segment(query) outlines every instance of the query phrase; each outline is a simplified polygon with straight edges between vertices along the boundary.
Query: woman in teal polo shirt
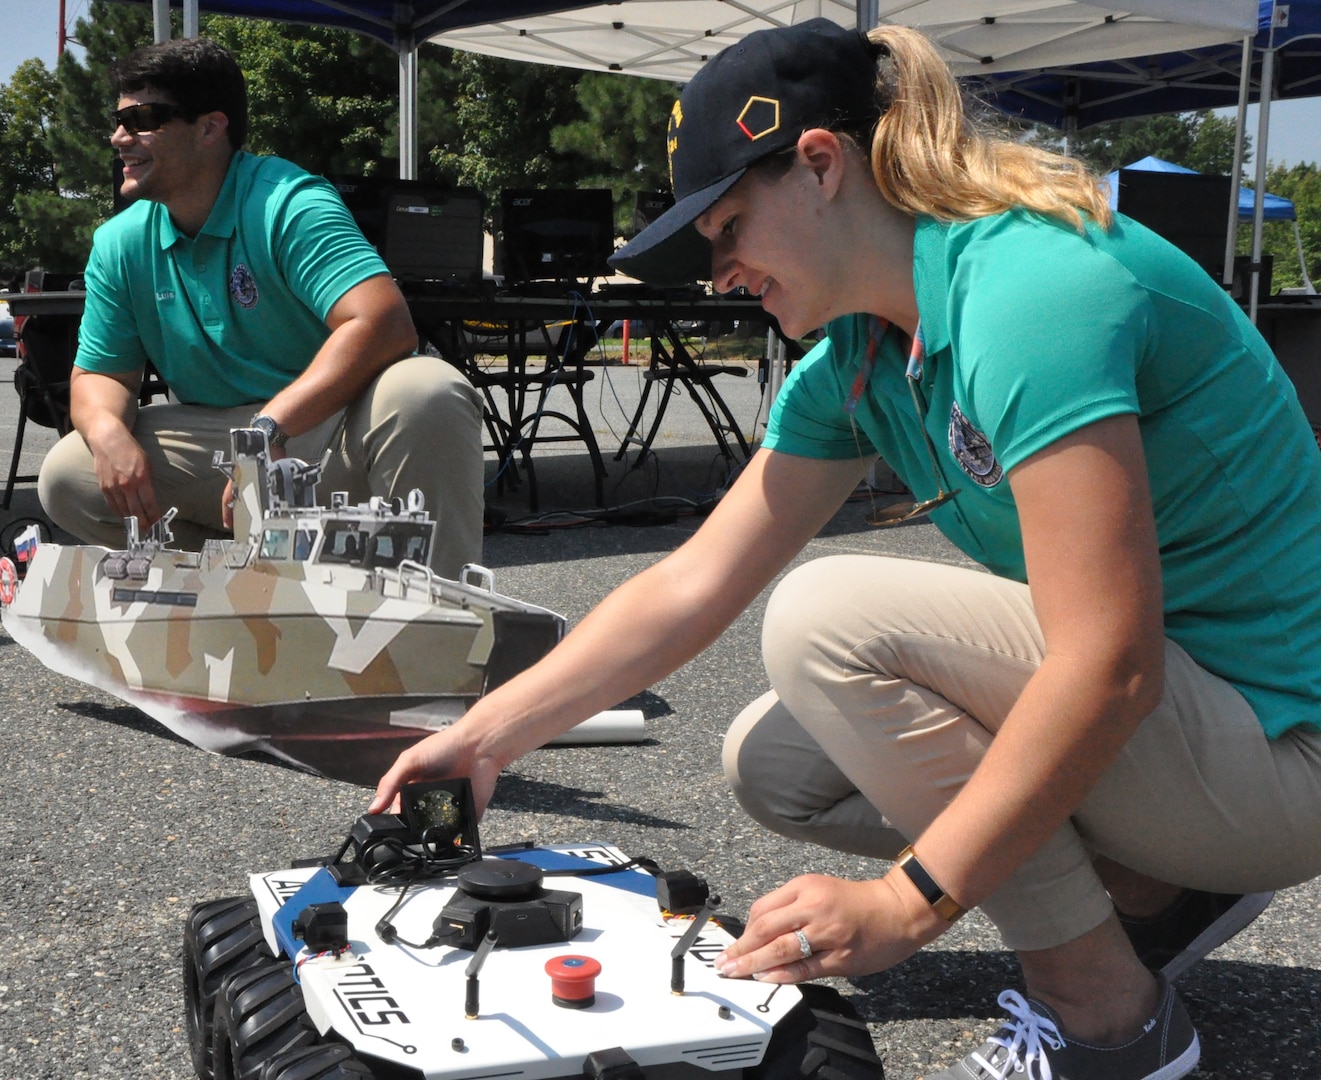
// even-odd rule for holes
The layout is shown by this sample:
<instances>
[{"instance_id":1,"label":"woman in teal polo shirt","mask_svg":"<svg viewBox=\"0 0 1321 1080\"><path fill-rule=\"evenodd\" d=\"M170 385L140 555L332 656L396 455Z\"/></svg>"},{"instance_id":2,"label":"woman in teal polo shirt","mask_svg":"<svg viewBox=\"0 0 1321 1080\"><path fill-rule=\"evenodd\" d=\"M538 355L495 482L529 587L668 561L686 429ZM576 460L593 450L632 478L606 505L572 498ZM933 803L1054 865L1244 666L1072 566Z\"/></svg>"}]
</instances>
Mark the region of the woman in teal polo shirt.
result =
<instances>
[{"instance_id":1,"label":"woman in teal polo shirt","mask_svg":"<svg viewBox=\"0 0 1321 1080\"><path fill-rule=\"evenodd\" d=\"M882 878L858 883L813 875L796 878L754 904L745 935L716 962L724 974L780 982L884 970L940 936L967 908L980 907L1020 959L1027 991L1000 994L1009 1018L980 1048L938 1078L1067 1077L1071 1080L1174 1080L1197 1067L1199 1040L1170 982L1256 915L1274 890L1321 874L1321 458L1292 389L1262 339L1217 284L1172 245L1108 210L1104 189L1076 162L973 131L945 65L921 35L889 25L864 36L817 20L750 36L713 59L687 86L670 119L669 150L677 204L614 257L621 270L658 283L710 276L717 291L746 288L793 337L825 325L826 337L785 382L762 449L691 542L611 595L544 663L485 698L457 725L407 751L382 782L373 809L386 807L402 782L440 774L472 775L484 802L501 767L556 732L652 683L711 642L837 510L880 452L946 536L991 572L864 556L824 558L792 571L768 606L762 647L772 690L738 717L725 743L725 767L741 803L760 821L788 835L896 862Z\"/></svg>"}]
</instances>

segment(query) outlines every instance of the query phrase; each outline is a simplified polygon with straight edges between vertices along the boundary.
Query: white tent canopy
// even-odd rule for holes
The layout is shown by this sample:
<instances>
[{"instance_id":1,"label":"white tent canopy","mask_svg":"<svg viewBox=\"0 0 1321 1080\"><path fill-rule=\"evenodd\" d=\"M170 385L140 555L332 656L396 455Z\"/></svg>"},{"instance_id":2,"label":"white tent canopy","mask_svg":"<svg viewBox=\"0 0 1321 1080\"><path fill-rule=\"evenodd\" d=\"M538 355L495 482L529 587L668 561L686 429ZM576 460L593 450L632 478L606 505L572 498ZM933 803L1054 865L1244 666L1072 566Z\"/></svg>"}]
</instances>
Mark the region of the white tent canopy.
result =
<instances>
[{"instance_id":1,"label":"white tent canopy","mask_svg":"<svg viewBox=\"0 0 1321 1080\"><path fill-rule=\"evenodd\" d=\"M568 0L560 14L490 21L490 6L477 0L453 0L447 15L455 27L427 39L454 48L521 60L685 81L712 55L757 29L790 25L821 15L846 26L870 27L885 20L923 28L938 41L959 74L989 73L1189 49L1242 38L1256 31L1257 0L1015 0L633 0L578 7ZM417 39L411 33L400 46L401 177L416 176ZM152 0L157 40L168 39L170 2L183 8L184 37L196 36L199 8L229 9L197 0ZM316 22L315 2L305 15L290 14L275 0L253 0L245 14ZM355 11L355 0L319 0L324 10ZM396 19L405 27L415 5L400 0Z\"/></svg>"},{"instance_id":2,"label":"white tent canopy","mask_svg":"<svg viewBox=\"0 0 1321 1080\"><path fill-rule=\"evenodd\" d=\"M892 22L920 28L936 40L959 75L973 75L1168 52L1241 39L1256 31L1257 1L1253 0L1015 0L771 0L624 0L552 14L461 27L431 36L430 41L454 48L519 60L682 81L689 79L706 59L755 30L798 23L820 15L848 26Z\"/></svg>"}]
</instances>

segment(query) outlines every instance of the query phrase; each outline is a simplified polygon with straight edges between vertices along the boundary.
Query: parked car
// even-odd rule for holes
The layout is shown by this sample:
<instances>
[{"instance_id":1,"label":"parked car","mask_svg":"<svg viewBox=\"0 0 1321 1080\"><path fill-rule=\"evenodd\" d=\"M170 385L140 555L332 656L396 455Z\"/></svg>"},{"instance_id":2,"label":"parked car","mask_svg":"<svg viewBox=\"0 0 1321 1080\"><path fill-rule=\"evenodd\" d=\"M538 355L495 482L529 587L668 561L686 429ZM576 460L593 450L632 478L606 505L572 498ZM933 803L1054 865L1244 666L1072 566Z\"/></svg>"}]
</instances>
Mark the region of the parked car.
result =
<instances>
[{"instance_id":1,"label":"parked car","mask_svg":"<svg viewBox=\"0 0 1321 1080\"><path fill-rule=\"evenodd\" d=\"M0 356L7 357L17 357L17 342L13 317L6 302L0 301Z\"/></svg>"}]
</instances>

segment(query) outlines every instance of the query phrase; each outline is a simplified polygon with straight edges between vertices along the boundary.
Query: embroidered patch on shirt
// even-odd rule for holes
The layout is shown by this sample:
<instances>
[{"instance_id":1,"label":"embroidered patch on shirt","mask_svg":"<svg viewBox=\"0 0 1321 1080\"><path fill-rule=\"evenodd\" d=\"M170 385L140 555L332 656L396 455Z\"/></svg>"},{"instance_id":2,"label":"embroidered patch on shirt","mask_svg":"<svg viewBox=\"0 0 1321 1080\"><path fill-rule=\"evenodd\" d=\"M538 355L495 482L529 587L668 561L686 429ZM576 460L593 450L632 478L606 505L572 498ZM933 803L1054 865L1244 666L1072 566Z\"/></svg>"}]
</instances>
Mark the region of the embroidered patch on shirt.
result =
<instances>
[{"instance_id":1,"label":"embroidered patch on shirt","mask_svg":"<svg viewBox=\"0 0 1321 1080\"><path fill-rule=\"evenodd\" d=\"M1003 479L1003 470L994 455L993 449L985 436L974 428L955 403L951 408L949 428L949 446L960 467L974 482L983 487L993 487Z\"/></svg>"},{"instance_id":2,"label":"embroidered patch on shirt","mask_svg":"<svg viewBox=\"0 0 1321 1080\"><path fill-rule=\"evenodd\" d=\"M229 286L233 298L242 308L249 309L254 308L258 300L258 292L257 285L250 270L245 264L239 263L234 268L230 275Z\"/></svg>"}]
</instances>

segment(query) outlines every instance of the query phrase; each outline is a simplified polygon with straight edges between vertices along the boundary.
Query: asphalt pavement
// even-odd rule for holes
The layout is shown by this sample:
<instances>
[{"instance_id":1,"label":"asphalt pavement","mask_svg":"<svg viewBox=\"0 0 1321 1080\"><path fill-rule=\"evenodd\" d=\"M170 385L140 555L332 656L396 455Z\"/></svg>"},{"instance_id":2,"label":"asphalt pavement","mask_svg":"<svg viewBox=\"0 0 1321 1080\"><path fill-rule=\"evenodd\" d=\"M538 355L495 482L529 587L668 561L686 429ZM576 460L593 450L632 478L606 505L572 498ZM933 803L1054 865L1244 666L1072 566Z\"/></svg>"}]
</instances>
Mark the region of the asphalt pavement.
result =
<instances>
[{"instance_id":1,"label":"asphalt pavement","mask_svg":"<svg viewBox=\"0 0 1321 1080\"><path fill-rule=\"evenodd\" d=\"M367 790L297 772L269 761L220 757L195 749L131 707L45 668L0 632L0 1080L80 1080L97 1076L187 1080L192 1074L184 1031L180 952L183 918L193 902L245 892L247 873L285 866L291 858L332 852L369 799ZM600 841L706 876L731 913L744 914L755 897L800 872L874 877L884 866L772 836L743 815L724 785L718 760L723 729L744 704L762 691L759 600L707 651L634 702L645 711L647 738L641 745L538 750L508 768L481 828L483 843ZM727 469L693 403L676 395L663 422L655 459L642 468L611 460L638 397L641 374L636 367L609 366L588 386L597 434L611 469L606 488L613 520L655 522L570 527L592 503L588 460L577 443L537 448L541 518L528 520L526 484L490 496L513 528L489 534L484 557L501 591L554 608L576 622L611 588L680 544L702 520L688 512L727 483ZM1205 1080L1302 1080L1321 1076L1321 941L1317 882L1283 892L1255 924L1188 974L1179 986L1202 1039ZM1016 983L1016 966L985 919L973 912L936 943L887 973L837 983L867 1019L891 1080L911 1080L965 1055L991 1030L999 991ZM800 558L862 551L963 563L929 524L876 532L865 524L866 498L845 506ZM717 380L745 431L758 432L764 415L755 378ZM40 514L33 487L26 484L0 519L6 540L16 518ZM7 466L17 400L0 392L0 465ZM54 433L29 427L22 464L34 470ZM0 377L7 384L14 362L4 360Z\"/></svg>"}]
</instances>

